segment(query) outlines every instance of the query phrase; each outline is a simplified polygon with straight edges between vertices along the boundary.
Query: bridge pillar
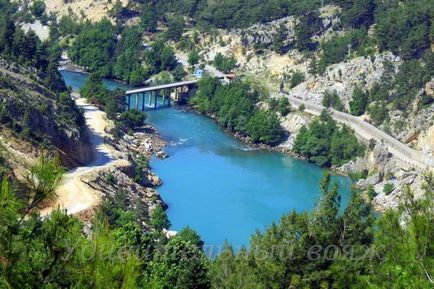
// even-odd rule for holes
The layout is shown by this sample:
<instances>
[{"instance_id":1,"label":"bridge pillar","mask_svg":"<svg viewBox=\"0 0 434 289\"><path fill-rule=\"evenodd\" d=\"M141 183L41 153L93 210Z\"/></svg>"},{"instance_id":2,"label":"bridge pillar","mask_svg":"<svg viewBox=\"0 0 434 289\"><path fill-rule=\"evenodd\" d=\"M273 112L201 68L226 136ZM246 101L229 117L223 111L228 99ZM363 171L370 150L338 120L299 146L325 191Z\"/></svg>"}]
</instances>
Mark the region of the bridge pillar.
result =
<instances>
[{"instance_id":1,"label":"bridge pillar","mask_svg":"<svg viewBox=\"0 0 434 289\"><path fill-rule=\"evenodd\" d=\"M131 95L129 95L131 94L127 95L127 111L130 110L131 99Z\"/></svg>"},{"instance_id":2,"label":"bridge pillar","mask_svg":"<svg viewBox=\"0 0 434 289\"><path fill-rule=\"evenodd\" d=\"M152 105L152 91L149 91L149 107L153 106Z\"/></svg>"},{"instance_id":3,"label":"bridge pillar","mask_svg":"<svg viewBox=\"0 0 434 289\"><path fill-rule=\"evenodd\" d=\"M145 93L142 93L142 111L145 111Z\"/></svg>"},{"instance_id":4,"label":"bridge pillar","mask_svg":"<svg viewBox=\"0 0 434 289\"><path fill-rule=\"evenodd\" d=\"M138 92L135 96L135 109L138 110L139 108L139 96Z\"/></svg>"},{"instance_id":5,"label":"bridge pillar","mask_svg":"<svg viewBox=\"0 0 434 289\"><path fill-rule=\"evenodd\" d=\"M157 102L158 96L157 91L154 91L154 109L158 108L157 107Z\"/></svg>"}]
</instances>

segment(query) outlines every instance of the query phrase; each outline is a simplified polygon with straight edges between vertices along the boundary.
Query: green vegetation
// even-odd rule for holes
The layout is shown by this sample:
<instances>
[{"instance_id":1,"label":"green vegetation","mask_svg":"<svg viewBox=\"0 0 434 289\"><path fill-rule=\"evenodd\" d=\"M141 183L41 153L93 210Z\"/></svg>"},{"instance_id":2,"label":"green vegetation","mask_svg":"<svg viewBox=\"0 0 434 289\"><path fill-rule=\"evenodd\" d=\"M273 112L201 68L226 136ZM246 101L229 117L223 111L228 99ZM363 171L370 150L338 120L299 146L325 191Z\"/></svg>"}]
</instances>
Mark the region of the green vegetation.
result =
<instances>
[{"instance_id":1,"label":"green vegetation","mask_svg":"<svg viewBox=\"0 0 434 289\"><path fill-rule=\"evenodd\" d=\"M214 59L213 64L217 69L225 73L229 73L230 72L234 69L236 65L236 61L234 57L232 56L228 56L226 57L221 54L222 53L217 53L217 54Z\"/></svg>"},{"instance_id":2,"label":"green vegetation","mask_svg":"<svg viewBox=\"0 0 434 289\"><path fill-rule=\"evenodd\" d=\"M285 97L281 97L283 98L279 98L278 104L277 106L277 110L282 116L286 116L290 111L291 113L291 106L288 99Z\"/></svg>"},{"instance_id":3,"label":"green vegetation","mask_svg":"<svg viewBox=\"0 0 434 289\"><path fill-rule=\"evenodd\" d=\"M323 98L322 103L323 106L328 108L330 107L340 111L343 111L344 107L336 91L326 91L324 94Z\"/></svg>"},{"instance_id":4,"label":"green vegetation","mask_svg":"<svg viewBox=\"0 0 434 289\"><path fill-rule=\"evenodd\" d=\"M111 76L112 70L111 61L114 56L116 44L114 33L114 28L108 19L104 19L94 24L88 23L83 27L77 36L69 50L69 55L72 61L73 61L79 65L87 68L90 72L99 74L104 77Z\"/></svg>"},{"instance_id":5,"label":"green vegetation","mask_svg":"<svg viewBox=\"0 0 434 289\"><path fill-rule=\"evenodd\" d=\"M141 38L141 31L135 27L131 28L125 28L122 33L120 39L117 43L116 48L116 58L115 63L113 67L113 76L124 81L133 85L139 85L143 83L149 77L148 72L144 69L139 60L141 56L142 49Z\"/></svg>"},{"instance_id":6,"label":"green vegetation","mask_svg":"<svg viewBox=\"0 0 434 289\"><path fill-rule=\"evenodd\" d=\"M354 191L347 206L342 209L337 185L331 183L330 175L325 173L320 185L321 194L314 210L307 212L292 212L282 217L280 221L271 225L264 231L255 233L252 237L249 249L243 248L237 252L227 243L215 260L206 259L203 250L203 240L190 228L185 228L176 236L168 239L162 230L170 226L162 206L156 201L153 211L138 198L133 200L122 190L104 198L92 222L92 235L86 236L82 231L83 224L77 219L57 209L48 218L41 219L32 209L52 196L62 176L62 171L57 160L41 159L26 175L29 202L20 200L7 179L3 179L0 191L0 271L1 286L5 288L184 288L188 289L233 288L324 288L381 288L405 288L409 284L418 284L418 288L430 288L433 264L434 196L434 176L425 175L424 197L416 199L410 191L406 190L403 203L396 211L390 210L376 219L369 204L364 202L359 192ZM402 216L404 212L406 217L404 227Z\"/></svg>"},{"instance_id":7,"label":"green vegetation","mask_svg":"<svg viewBox=\"0 0 434 289\"><path fill-rule=\"evenodd\" d=\"M59 25L59 31L65 33L78 33L69 49L69 54L73 62L84 67L91 73L96 73L102 77L111 77L119 79L133 85L141 85L152 75L165 70L174 70L177 64L173 50L162 41L157 41L153 43L150 50L144 51L142 43L142 31L136 26L123 28L119 38L116 37L116 27L112 25L109 20L104 19L94 24L88 23L79 26L78 31L70 31L67 29L61 29L62 19Z\"/></svg>"},{"instance_id":8,"label":"green vegetation","mask_svg":"<svg viewBox=\"0 0 434 289\"><path fill-rule=\"evenodd\" d=\"M293 88L299 84L305 81L305 74L299 71L296 71L292 73L290 77L290 88Z\"/></svg>"},{"instance_id":9,"label":"green vegetation","mask_svg":"<svg viewBox=\"0 0 434 289\"><path fill-rule=\"evenodd\" d=\"M350 110L351 114L358 116L362 115L365 111L368 104L368 95L364 91L357 87L353 90L352 96L352 100L350 102Z\"/></svg>"},{"instance_id":10,"label":"green vegetation","mask_svg":"<svg viewBox=\"0 0 434 289\"><path fill-rule=\"evenodd\" d=\"M33 1L32 5L30 6L30 10L32 14L36 17L40 17L44 14L46 7L45 3L41 0L35 0L37 1Z\"/></svg>"},{"instance_id":11,"label":"green vegetation","mask_svg":"<svg viewBox=\"0 0 434 289\"><path fill-rule=\"evenodd\" d=\"M303 126L295 140L293 147L293 151L305 157L310 161L320 166L341 165L364 154L365 147L359 143L352 130L345 125L339 128L336 123L326 111L323 111L320 117L316 119L308 126Z\"/></svg>"},{"instance_id":12,"label":"green vegetation","mask_svg":"<svg viewBox=\"0 0 434 289\"><path fill-rule=\"evenodd\" d=\"M239 81L233 82L225 86L221 85L218 79L209 77L204 77L199 81L197 93L190 101L199 112L217 116L218 123L231 132L237 132L248 135L254 142L263 142L269 144L277 144L283 139L283 131L274 112L268 111L261 111L256 108L255 104L261 97L260 93L247 85Z\"/></svg>"},{"instance_id":13,"label":"green vegetation","mask_svg":"<svg viewBox=\"0 0 434 289\"><path fill-rule=\"evenodd\" d=\"M57 70L57 61L60 55L57 48L53 43L47 42L41 42L35 33L31 30L26 33L15 25L14 13L16 7L6 0L0 1L0 15L1 19L0 24L0 56L9 61L12 61L26 67L34 67L37 71L38 76L43 79L47 87L57 92L65 91L66 87L60 75ZM39 5L43 1L36 1L33 5Z\"/></svg>"},{"instance_id":14,"label":"green vegetation","mask_svg":"<svg viewBox=\"0 0 434 289\"><path fill-rule=\"evenodd\" d=\"M170 19L168 23L168 28L165 34L166 39L175 41L179 41L183 33L184 27L185 29L185 24L183 18L179 16Z\"/></svg>"},{"instance_id":15,"label":"green vegetation","mask_svg":"<svg viewBox=\"0 0 434 289\"><path fill-rule=\"evenodd\" d=\"M281 218L280 222L272 225L264 232L258 232L253 237L248 250L244 249L237 253L228 244L213 264L212 273L213 288L369 288L403 288L410 284L417 284L418 288L430 288L433 259L432 250L434 214L432 214L433 202L433 178L428 176L427 194L423 200L414 201L411 192L407 191L404 204L396 211L389 211L375 221L371 208L363 201L358 193L354 192L348 206L342 210L336 187L331 185L327 175L321 183L321 197L315 209L308 213L293 212ZM403 212L410 212L405 227L400 222ZM241 277L244 284L238 283Z\"/></svg>"},{"instance_id":16,"label":"green vegetation","mask_svg":"<svg viewBox=\"0 0 434 289\"><path fill-rule=\"evenodd\" d=\"M391 194L393 191L395 189L393 184L391 183L386 183L383 188L383 192L387 195Z\"/></svg>"}]
</instances>

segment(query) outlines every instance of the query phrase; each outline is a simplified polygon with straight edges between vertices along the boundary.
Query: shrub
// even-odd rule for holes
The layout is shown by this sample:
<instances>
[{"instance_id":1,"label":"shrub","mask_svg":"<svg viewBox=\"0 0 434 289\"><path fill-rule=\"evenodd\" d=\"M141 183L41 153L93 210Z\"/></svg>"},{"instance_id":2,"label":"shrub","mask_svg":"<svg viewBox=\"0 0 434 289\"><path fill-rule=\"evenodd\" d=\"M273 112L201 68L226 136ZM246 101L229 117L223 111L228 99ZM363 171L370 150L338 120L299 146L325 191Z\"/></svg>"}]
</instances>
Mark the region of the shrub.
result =
<instances>
[{"instance_id":1,"label":"shrub","mask_svg":"<svg viewBox=\"0 0 434 289\"><path fill-rule=\"evenodd\" d=\"M293 88L299 84L305 81L305 74L299 71L295 71L291 76L290 81L290 88Z\"/></svg>"},{"instance_id":2,"label":"shrub","mask_svg":"<svg viewBox=\"0 0 434 289\"><path fill-rule=\"evenodd\" d=\"M282 116L286 116L291 110L291 107L289 101L286 97L283 97L279 99L278 106L277 108L280 113Z\"/></svg>"},{"instance_id":3,"label":"shrub","mask_svg":"<svg viewBox=\"0 0 434 289\"><path fill-rule=\"evenodd\" d=\"M391 183L386 183L383 188L383 192L387 195L391 194L393 191L395 189L393 184Z\"/></svg>"}]
</instances>

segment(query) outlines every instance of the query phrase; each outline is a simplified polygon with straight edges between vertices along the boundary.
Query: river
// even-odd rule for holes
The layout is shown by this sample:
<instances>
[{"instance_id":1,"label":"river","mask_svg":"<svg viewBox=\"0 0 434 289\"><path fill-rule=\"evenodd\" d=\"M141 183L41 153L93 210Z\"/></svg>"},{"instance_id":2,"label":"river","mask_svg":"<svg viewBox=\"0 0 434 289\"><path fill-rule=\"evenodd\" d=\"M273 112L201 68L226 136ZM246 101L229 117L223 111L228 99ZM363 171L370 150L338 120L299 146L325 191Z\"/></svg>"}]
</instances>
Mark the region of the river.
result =
<instances>
[{"instance_id":1,"label":"river","mask_svg":"<svg viewBox=\"0 0 434 289\"><path fill-rule=\"evenodd\" d=\"M153 171L163 179L163 185L157 189L169 207L167 212L172 225L171 230L179 230L188 225L200 234L206 245L221 246L226 239L236 247L248 244L250 237L257 229L262 230L274 221L278 221L281 216L293 210L299 211L312 209L319 196L319 184L323 170L315 165L295 159L280 153L252 149L226 133L209 118L185 111L178 107L172 107L147 111L147 121L157 128L169 144L165 151L171 156L163 161L156 158L149 161ZM75 90L80 88L87 79L87 75L66 71L62 71L65 82ZM343 204L347 203L350 193L351 180L345 177L332 177L339 184ZM110 89L118 87L127 88L129 87L112 81L104 81Z\"/></svg>"}]
</instances>

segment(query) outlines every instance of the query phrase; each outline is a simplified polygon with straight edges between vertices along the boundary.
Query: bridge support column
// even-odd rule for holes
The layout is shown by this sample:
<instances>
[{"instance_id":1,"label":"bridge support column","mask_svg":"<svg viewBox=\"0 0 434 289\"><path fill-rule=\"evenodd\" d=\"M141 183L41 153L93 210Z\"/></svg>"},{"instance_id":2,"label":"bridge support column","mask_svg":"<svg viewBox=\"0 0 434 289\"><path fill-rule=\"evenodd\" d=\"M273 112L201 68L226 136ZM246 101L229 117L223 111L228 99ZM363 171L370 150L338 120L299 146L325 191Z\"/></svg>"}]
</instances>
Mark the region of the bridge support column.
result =
<instances>
[{"instance_id":1,"label":"bridge support column","mask_svg":"<svg viewBox=\"0 0 434 289\"><path fill-rule=\"evenodd\" d=\"M154 91L154 109L158 108L157 107L157 102L158 96L157 91Z\"/></svg>"},{"instance_id":2,"label":"bridge support column","mask_svg":"<svg viewBox=\"0 0 434 289\"><path fill-rule=\"evenodd\" d=\"M145 111L145 93L142 93L142 111Z\"/></svg>"},{"instance_id":3,"label":"bridge support column","mask_svg":"<svg viewBox=\"0 0 434 289\"><path fill-rule=\"evenodd\" d=\"M131 99L131 95L129 95L131 94L127 95L127 111L130 110Z\"/></svg>"},{"instance_id":4,"label":"bridge support column","mask_svg":"<svg viewBox=\"0 0 434 289\"><path fill-rule=\"evenodd\" d=\"M139 96L138 92L135 96L135 109L138 110L139 108Z\"/></svg>"},{"instance_id":5,"label":"bridge support column","mask_svg":"<svg viewBox=\"0 0 434 289\"><path fill-rule=\"evenodd\" d=\"M147 92L149 93L148 98L149 96L149 107L152 107L152 91Z\"/></svg>"}]
</instances>

